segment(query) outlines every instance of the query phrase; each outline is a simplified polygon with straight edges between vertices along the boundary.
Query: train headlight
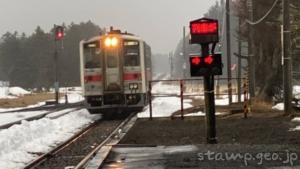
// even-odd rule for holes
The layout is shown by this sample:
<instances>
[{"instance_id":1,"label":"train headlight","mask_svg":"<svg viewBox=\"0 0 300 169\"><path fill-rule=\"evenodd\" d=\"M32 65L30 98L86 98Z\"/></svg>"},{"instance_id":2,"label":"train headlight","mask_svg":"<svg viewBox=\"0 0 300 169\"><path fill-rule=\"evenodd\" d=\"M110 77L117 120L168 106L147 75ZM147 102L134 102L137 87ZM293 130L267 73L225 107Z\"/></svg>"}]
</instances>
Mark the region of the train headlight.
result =
<instances>
[{"instance_id":1,"label":"train headlight","mask_svg":"<svg viewBox=\"0 0 300 169\"><path fill-rule=\"evenodd\" d=\"M111 40L111 45L113 46L117 46L118 44L118 39L115 37L114 36Z\"/></svg>"},{"instance_id":2,"label":"train headlight","mask_svg":"<svg viewBox=\"0 0 300 169\"><path fill-rule=\"evenodd\" d=\"M138 89L138 84L136 83L130 83L129 86L130 91L131 90L135 90Z\"/></svg>"},{"instance_id":3,"label":"train headlight","mask_svg":"<svg viewBox=\"0 0 300 169\"><path fill-rule=\"evenodd\" d=\"M106 47L112 47L110 46L114 47L118 45L118 39L115 37L112 38L108 37L107 37L104 42L104 43Z\"/></svg>"},{"instance_id":4,"label":"train headlight","mask_svg":"<svg viewBox=\"0 0 300 169\"><path fill-rule=\"evenodd\" d=\"M108 47L112 45L112 39L108 38L106 38L104 44L105 42L105 46Z\"/></svg>"}]
</instances>

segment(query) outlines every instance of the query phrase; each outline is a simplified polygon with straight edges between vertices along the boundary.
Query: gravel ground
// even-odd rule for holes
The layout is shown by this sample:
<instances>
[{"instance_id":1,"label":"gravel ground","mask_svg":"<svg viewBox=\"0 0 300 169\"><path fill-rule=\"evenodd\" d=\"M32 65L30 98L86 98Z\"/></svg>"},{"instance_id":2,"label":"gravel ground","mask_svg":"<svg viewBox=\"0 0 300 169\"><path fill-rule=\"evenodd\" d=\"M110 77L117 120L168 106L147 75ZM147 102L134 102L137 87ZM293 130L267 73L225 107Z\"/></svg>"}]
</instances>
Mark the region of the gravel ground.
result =
<instances>
[{"instance_id":1,"label":"gravel ground","mask_svg":"<svg viewBox=\"0 0 300 169\"><path fill-rule=\"evenodd\" d=\"M246 144L250 145L255 144L281 144L300 145L300 131L288 131L300 124L291 122L291 118L282 116L279 112L274 112L272 113L257 113L253 114L247 119L243 119L243 115L241 114L224 117L217 117L217 132L218 142L221 144ZM170 120L169 118L161 119L155 119L151 121L147 119L139 119L134 126L121 142L121 144L130 144L165 145L176 145L206 144L205 121L204 117L193 117L191 118L185 118L185 120L178 120L180 119Z\"/></svg>"},{"instance_id":2,"label":"gravel ground","mask_svg":"<svg viewBox=\"0 0 300 169\"><path fill-rule=\"evenodd\" d=\"M56 156L46 161L36 168L43 169L62 169L69 166L75 166L95 147L108 137L108 135L123 121L121 120L115 120L113 121L100 121L97 126L90 131L83 137L82 137L65 149L57 154Z\"/></svg>"},{"instance_id":3,"label":"gravel ground","mask_svg":"<svg viewBox=\"0 0 300 169\"><path fill-rule=\"evenodd\" d=\"M300 169L300 131L289 131L299 125L300 123L292 122L290 117L281 116L282 114L274 111L269 113L259 112L251 115L248 119L244 119L242 114L238 114L227 116L217 118L217 130L218 144L214 145L206 145L205 122L204 117L191 117L184 120L177 119L173 120L169 118L149 120L147 119L139 119L134 126L124 138L120 144L125 146L115 147L105 164L105 168L115 165L126 168L142 168L146 169L155 168L167 168L178 169L182 168L225 169L236 169L241 168L254 169L258 168L265 169ZM234 160L223 160L227 153L237 155L242 155L242 158L238 158ZM207 153L213 153L212 159L208 159ZM190 150L184 146L188 146L197 147ZM287 159L293 157L293 161ZM136 146L140 144L141 148Z\"/></svg>"}]
</instances>

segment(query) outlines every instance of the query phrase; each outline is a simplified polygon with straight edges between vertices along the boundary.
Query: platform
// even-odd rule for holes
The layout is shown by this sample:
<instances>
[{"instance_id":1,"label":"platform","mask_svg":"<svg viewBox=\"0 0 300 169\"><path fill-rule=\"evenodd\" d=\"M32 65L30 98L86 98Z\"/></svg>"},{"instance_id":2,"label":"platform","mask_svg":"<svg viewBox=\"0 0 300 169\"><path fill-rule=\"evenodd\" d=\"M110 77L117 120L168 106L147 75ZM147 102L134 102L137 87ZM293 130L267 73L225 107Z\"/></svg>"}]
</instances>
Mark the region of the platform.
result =
<instances>
[{"instance_id":1,"label":"platform","mask_svg":"<svg viewBox=\"0 0 300 169\"><path fill-rule=\"evenodd\" d=\"M171 146L146 146L146 147L118 145L118 146L113 147L108 157L105 161L102 168L105 169L237 169L239 168L254 169L258 168L263 169L300 169L300 149L296 147L276 145L261 145L257 146L243 145L205 145ZM236 159L232 159L232 155L236 155Z\"/></svg>"}]
</instances>

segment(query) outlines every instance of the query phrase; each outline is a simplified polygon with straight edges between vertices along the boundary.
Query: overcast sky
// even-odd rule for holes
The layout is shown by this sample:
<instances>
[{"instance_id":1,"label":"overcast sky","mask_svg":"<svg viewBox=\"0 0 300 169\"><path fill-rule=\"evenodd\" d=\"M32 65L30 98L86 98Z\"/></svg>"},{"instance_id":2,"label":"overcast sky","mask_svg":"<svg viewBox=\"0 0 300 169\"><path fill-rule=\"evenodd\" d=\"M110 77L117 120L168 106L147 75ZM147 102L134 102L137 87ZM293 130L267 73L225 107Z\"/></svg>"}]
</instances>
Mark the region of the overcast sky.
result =
<instances>
[{"instance_id":1,"label":"overcast sky","mask_svg":"<svg viewBox=\"0 0 300 169\"><path fill-rule=\"evenodd\" d=\"M175 49L177 43L182 35L182 28L185 24L187 27L190 20L197 19L203 16L210 6L214 4L216 0L46 0L0 0L0 4L1 8L0 13L0 33L1 35L8 31L12 32L16 30L30 35L39 24L45 31L49 31L54 24L60 24L64 22L67 24L73 22L77 23L90 20L101 27L109 28L111 26L139 35L144 39L152 46L152 50L156 53L166 53Z\"/></svg>"}]
</instances>

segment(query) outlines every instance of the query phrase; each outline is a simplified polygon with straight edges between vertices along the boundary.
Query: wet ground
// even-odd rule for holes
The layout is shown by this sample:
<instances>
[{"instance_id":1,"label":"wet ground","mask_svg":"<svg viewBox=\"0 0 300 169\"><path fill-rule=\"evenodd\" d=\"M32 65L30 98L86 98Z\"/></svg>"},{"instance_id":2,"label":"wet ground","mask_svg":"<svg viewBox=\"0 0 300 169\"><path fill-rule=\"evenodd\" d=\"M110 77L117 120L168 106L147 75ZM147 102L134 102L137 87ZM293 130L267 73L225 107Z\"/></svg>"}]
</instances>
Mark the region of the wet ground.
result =
<instances>
[{"instance_id":1,"label":"wet ground","mask_svg":"<svg viewBox=\"0 0 300 169\"><path fill-rule=\"evenodd\" d=\"M181 169L240 169L238 168L254 169L258 168L263 169L300 169L300 161L299 159L300 151L299 147L294 146L266 145L258 145L254 146L244 145L221 145L206 145L174 146L164 146L142 147L114 147L106 161L103 167L105 169L119 168L130 169Z\"/></svg>"},{"instance_id":2,"label":"wet ground","mask_svg":"<svg viewBox=\"0 0 300 169\"><path fill-rule=\"evenodd\" d=\"M220 117L217 118L217 132L218 142L221 144L276 144L285 144L300 145L300 131L292 131L296 126L300 126L300 123L292 122L290 117L286 117L279 113L275 112L273 113L260 113L252 114L248 119L244 119L242 114L238 114L230 116ZM206 143L205 122L205 117L190 117L183 120L178 119L172 120L169 118L159 119L155 119L151 121L147 119L139 119L134 126L121 142L121 144L130 144L163 145L171 146L176 145L204 144Z\"/></svg>"},{"instance_id":3,"label":"wet ground","mask_svg":"<svg viewBox=\"0 0 300 169\"><path fill-rule=\"evenodd\" d=\"M210 145L206 144L205 121L205 117L191 117L181 120L180 118L173 120L166 118L155 119L151 121L148 119L139 119L120 144L114 147L105 162L103 168L125 168L136 169L140 168L147 169L194 169L198 168L202 169L236 169L241 168L254 169L258 168L263 169L300 169L300 131L292 131L298 126L300 126L300 122L291 122L291 117L284 116L279 112L260 112L258 111L245 120L242 114L218 117L217 120L217 130L218 144L214 145Z\"/></svg>"}]
</instances>

